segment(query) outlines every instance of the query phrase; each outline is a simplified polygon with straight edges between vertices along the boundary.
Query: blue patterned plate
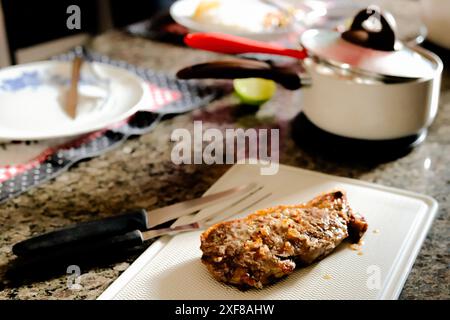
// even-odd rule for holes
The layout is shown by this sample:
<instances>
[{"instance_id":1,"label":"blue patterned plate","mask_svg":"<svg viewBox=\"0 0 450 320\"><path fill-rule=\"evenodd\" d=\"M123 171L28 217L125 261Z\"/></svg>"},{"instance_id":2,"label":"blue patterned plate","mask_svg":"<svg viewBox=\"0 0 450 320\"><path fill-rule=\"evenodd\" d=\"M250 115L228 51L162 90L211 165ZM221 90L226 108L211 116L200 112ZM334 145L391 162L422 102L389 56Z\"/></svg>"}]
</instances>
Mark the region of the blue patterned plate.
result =
<instances>
[{"instance_id":1,"label":"blue patterned plate","mask_svg":"<svg viewBox=\"0 0 450 320\"><path fill-rule=\"evenodd\" d=\"M64 61L44 61L5 68L0 70L0 140L39 140L80 135L104 128L124 120L149 104L150 99L149 88L146 82L131 72L121 68L98 62L84 63L81 70L81 76L79 86L79 100L76 119L72 119L66 114L64 109L66 96L70 81L71 69L71 63Z\"/></svg>"}]
</instances>

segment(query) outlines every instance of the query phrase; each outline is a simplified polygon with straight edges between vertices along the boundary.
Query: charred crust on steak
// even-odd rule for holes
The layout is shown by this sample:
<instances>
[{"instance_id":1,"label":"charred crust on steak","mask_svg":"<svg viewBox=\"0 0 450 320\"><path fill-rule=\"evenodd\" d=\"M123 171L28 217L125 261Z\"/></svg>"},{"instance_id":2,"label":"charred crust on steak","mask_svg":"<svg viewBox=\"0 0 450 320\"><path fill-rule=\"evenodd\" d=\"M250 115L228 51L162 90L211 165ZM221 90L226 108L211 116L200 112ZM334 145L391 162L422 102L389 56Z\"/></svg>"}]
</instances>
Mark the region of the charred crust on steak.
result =
<instances>
[{"instance_id":1,"label":"charred crust on steak","mask_svg":"<svg viewBox=\"0 0 450 320\"><path fill-rule=\"evenodd\" d=\"M253 287L260 288L292 273L298 265L305 266L323 258L333 251L344 239L348 238L354 242L358 242L367 229L367 224L363 217L358 214L354 214L348 203L346 194L341 189L321 195L304 204L295 205L279 206L257 211L244 218L217 224L211 227L201 235L201 248L203 252L202 261L213 276L219 281L237 286L241 289L245 289Z\"/></svg>"}]
</instances>

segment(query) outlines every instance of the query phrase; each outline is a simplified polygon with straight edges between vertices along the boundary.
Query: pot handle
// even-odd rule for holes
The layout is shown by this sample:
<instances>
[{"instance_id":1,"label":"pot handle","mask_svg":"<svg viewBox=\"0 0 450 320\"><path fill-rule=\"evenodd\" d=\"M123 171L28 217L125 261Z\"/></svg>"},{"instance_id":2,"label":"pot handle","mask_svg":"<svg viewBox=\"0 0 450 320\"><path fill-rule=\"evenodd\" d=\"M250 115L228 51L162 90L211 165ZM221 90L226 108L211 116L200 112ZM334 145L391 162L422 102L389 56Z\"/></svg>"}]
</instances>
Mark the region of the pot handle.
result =
<instances>
[{"instance_id":1,"label":"pot handle","mask_svg":"<svg viewBox=\"0 0 450 320\"><path fill-rule=\"evenodd\" d=\"M378 7L374 6L369 7L360 11L355 17L351 25L350 29L342 33L341 37L346 40L354 44L377 50L388 51L394 51L395 49L396 38L395 29L395 22L391 14L386 12L382 13ZM381 26L381 30L374 30L364 24L369 20L374 19L378 20Z\"/></svg>"},{"instance_id":2,"label":"pot handle","mask_svg":"<svg viewBox=\"0 0 450 320\"><path fill-rule=\"evenodd\" d=\"M303 49L301 50L286 48L282 46L265 42L258 41L228 34L214 33L207 33L197 33L187 34L184 39L185 44L190 47L198 49L220 53L231 54L254 53L274 54L275 55L286 56L302 60L307 56L307 52Z\"/></svg>"},{"instance_id":3,"label":"pot handle","mask_svg":"<svg viewBox=\"0 0 450 320\"><path fill-rule=\"evenodd\" d=\"M248 78L255 77L269 79L278 83L287 89L292 90L299 89L302 85L302 81L297 73L289 68L274 66L266 62L253 60L241 59L234 59L232 60L223 60L193 65L182 69L177 72L177 77L181 79L225 79Z\"/></svg>"}]
</instances>

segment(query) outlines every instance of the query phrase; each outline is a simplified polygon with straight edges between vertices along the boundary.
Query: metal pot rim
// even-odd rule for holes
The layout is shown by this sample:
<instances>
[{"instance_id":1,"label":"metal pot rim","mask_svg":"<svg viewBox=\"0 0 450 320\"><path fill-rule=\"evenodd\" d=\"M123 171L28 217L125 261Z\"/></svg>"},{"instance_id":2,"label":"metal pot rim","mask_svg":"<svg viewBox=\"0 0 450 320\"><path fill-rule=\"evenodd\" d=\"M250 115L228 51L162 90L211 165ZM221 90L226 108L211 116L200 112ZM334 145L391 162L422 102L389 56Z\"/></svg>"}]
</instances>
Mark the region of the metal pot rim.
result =
<instances>
[{"instance_id":1,"label":"metal pot rim","mask_svg":"<svg viewBox=\"0 0 450 320\"><path fill-rule=\"evenodd\" d=\"M321 64L336 70L342 71L362 77L386 83L410 82L419 81L425 79L432 79L441 74L443 69L443 64L441 59L435 54L423 48L416 46L413 47L400 43L400 45L410 51L418 54L430 63L430 71L426 76L416 77L399 76L380 73L354 66L344 62L329 58L329 57L326 58L312 52L308 47L303 44L303 35L300 39L300 44L309 52L309 58L313 60L317 64ZM319 35L321 30L310 29L304 33L311 33L318 32Z\"/></svg>"},{"instance_id":2,"label":"metal pot rim","mask_svg":"<svg viewBox=\"0 0 450 320\"><path fill-rule=\"evenodd\" d=\"M384 84L391 84L402 83L419 82L431 80L442 74L443 68L443 63L441 59L435 54L428 50L418 47L412 49L425 57L433 64L434 70L433 74L427 77L414 78L400 77L391 76L389 75L375 74L356 68L340 63L335 63L335 62L320 58L316 56L310 56L306 59L312 62L316 65L322 65L332 69L338 72L343 71L356 77L361 77L383 83Z\"/></svg>"}]
</instances>

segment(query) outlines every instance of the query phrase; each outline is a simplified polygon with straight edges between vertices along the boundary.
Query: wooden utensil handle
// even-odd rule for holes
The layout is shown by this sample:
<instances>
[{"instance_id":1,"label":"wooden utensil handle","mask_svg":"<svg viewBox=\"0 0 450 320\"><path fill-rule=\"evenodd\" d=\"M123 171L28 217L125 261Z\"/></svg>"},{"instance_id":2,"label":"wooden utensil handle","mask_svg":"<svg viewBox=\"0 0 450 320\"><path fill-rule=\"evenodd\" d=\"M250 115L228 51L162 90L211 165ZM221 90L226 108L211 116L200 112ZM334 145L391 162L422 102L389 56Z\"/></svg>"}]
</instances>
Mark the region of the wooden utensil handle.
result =
<instances>
[{"instance_id":1,"label":"wooden utensil handle","mask_svg":"<svg viewBox=\"0 0 450 320\"><path fill-rule=\"evenodd\" d=\"M78 85L80 78L80 72L83 61L81 57L75 57L72 64L72 68L71 81L69 91L67 97L66 111L69 116L74 119L76 116L76 109L78 102Z\"/></svg>"}]
</instances>

